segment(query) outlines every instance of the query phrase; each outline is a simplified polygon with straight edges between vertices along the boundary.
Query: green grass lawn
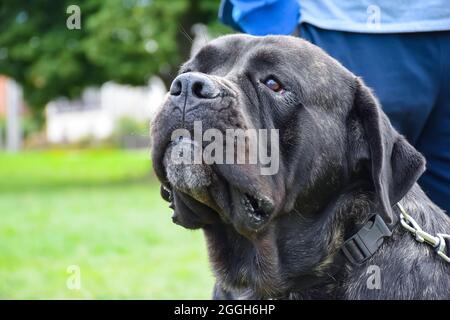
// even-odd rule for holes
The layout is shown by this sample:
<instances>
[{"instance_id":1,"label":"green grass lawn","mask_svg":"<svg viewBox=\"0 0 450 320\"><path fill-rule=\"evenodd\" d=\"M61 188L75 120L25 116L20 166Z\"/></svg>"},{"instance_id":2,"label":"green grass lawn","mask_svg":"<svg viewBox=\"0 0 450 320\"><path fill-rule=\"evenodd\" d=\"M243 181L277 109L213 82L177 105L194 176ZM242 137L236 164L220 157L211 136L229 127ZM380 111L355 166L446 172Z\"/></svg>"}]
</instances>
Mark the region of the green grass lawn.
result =
<instances>
[{"instance_id":1,"label":"green grass lawn","mask_svg":"<svg viewBox=\"0 0 450 320\"><path fill-rule=\"evenodd\" d=\"M16 155L0 154L0 298L45 299L49 298L76 299L80 298L95 299L137 298L150 299L187 299L210 298L213 281L206 254L206 248L201 231L189 231L171 223L171 211L159 195L159 185L152 174L148 152L103 151L63 151L27 152ZM71 274L66 271L70 265L79 266L81 275L81 289L69 289L66 284Z\"/></svg>"}]
</instances>

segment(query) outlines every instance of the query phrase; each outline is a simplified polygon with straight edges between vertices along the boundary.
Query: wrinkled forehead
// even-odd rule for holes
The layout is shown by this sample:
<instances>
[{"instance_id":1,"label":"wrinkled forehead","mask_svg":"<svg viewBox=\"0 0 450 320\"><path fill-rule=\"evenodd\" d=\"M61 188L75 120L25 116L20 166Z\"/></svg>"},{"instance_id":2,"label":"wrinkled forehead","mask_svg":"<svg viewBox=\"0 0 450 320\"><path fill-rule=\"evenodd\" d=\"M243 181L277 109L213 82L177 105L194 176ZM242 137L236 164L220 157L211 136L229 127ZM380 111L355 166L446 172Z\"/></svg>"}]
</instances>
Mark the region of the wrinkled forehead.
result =
<instances>
[{"instance_id":1,"label":"wrinkled forehead","mask_svg":"<svg viewBox=\"0 0 450 320\"><path fill-rule=\"evenodd\" d=\"M290 61L294 64L301 54L303 41L301 40L296 41L287 37L257 37L246 35L233 35L218 38L210 42L198 51L183 67L185 69L194 69L206 73L210 73L210 71L219 69L224 70L228 70L245 66L250 67L259 68L265 65L272 66ZM302 50L307 51L308 47Z\"/></svg>"},{"instance_id":2,"label":"wrinkled forehead","mask_svg":"<svg viewBox=\"0 0 450 320\"><path fill-rule=\"evenodd\" d=\"M233 69L258 71L268 69L277 68L288 68L293 72L335 72L343 71L342 67L327 55L319 48L304 40L295 37L287 36L273 36L259 37L240 34L220 37L208 43L193 57L184 65L182 69L194 69L201 72L218 74L227 73Z\"/></svg>"}]
</instances>

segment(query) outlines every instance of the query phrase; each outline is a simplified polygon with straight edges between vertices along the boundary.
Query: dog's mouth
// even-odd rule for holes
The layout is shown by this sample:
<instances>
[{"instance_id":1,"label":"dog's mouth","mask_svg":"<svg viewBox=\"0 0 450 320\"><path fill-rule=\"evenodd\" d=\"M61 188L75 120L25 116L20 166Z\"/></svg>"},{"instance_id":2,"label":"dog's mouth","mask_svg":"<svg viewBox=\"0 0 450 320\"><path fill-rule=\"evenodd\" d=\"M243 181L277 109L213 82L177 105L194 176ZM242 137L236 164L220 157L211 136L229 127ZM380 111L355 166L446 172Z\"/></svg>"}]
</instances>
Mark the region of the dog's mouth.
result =
<instances>
[{"instance_id":1,"label":"dog's mouth","mask_svg":"<svg viewBox=\"0 0 450 320\"><path fill-rule=\"evenodd\" d=\"M267 222L270 217L272 211L272 207L271 203L267 200L259 196L255 196L248 193L241 193L240 199L241 211L244 213L242 219L248 218L248 221L241 221L245 223L246 226L257 231Z\"/></svg>"},{"instance_id":2,"label":"dog's mouth","mask_svg":"<svg viewBox=\"0 0 450 320\"><path fill-rule=\"evenodd\" d=\"M264 220L267 216L267 213L264 211L263 206L263 200L258 198L256 198L248 194L244 194L241 200L242 203L246 211L250 218L255 220L256 221L260 221Z\"/></svg>"},{"instance_id":3,"label":"dog's mouth","mask_svg":"<svg viewBox=\"0 0 450 320\"><path fill-rule=\"evenodd\" d=\"M172 144L167 148L163 163L165 170L168 184L161 191L162 197L169 202L173 202L173 193L180 192L188 196L206 206L212 209L215 213L223 222L232 224L238 232L247 235L259 231L267 224L270 219L273 208L272 202L269 197L263 195L253 183L245 184L235 177L241 177L248 173L245 169L237 172L230 167L226 167L227 170L219 170L215 165L197 164L191 164L175 163L169 156L175 152L179 153L195 146L191 141L182 141ZM251 175L247 181L252 180ZM175 213L177 215L177 209L175 206Z\"/></svg>"}]
</instances>

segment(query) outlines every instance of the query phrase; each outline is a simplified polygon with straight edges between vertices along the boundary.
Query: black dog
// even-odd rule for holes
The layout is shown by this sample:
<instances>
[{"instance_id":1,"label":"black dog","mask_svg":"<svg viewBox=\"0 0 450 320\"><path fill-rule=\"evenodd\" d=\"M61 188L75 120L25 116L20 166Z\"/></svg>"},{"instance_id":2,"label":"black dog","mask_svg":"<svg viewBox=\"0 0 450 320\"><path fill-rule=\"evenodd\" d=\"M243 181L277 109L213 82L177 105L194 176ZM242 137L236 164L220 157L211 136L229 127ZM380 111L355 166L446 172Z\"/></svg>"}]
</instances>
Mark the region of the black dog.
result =
<instances>
[{"instance_id":1,"label":"black dog","mask_svg":"<svg viewBox=\"0 0 450 320\"><path fill-rule=\"evenodd\" d=\"M213 298L349 299L450 299L450 265L437 255L429 245L418 242L399 222L400 213L398 201L423 229L433 235L450 231L450 219L428 199L416 182L424 170L425 162L422 156L393 128L372 94L362 81L317 47L300 39L282 36L256 37L241 35L220 37L206 45L181 68L179 76L175 79L165 102L152 123L152 157L155 170L163 185L162 194L174 207L173 221L190 229L203 228L208 245L209 255L217 279ZM223 132L227 129L279 129L279 171L273 175L261 175L260 164L174 164L168 154L187 141L182 139L172 141L171 136L175 129L184 128L190 132L194 130L194 121L202 121L202 131L213 128Z\"/></svg>"}]
</instances>

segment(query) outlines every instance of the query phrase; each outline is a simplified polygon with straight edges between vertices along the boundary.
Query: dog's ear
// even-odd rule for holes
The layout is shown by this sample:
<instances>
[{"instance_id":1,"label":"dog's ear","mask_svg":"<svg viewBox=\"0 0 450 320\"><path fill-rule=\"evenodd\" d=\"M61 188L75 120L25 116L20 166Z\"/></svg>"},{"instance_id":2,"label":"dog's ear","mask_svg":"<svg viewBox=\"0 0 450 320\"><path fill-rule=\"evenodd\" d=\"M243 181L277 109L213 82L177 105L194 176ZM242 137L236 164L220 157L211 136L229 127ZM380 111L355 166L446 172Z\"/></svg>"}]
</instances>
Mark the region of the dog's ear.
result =
<instances>
[{"instance_id":1,"label":"dog's ear","mask_svg":"<svg viewBox=\"0 0 450 320\"><path fill-rule=\"evenodd\" d=\"M369 156L370 170L379 207L379 212L388 224L393 224L394 218L392 208L409 190L425 170L425 158L401 136L392 126L386 115L382 110L377 100L361 79L357 78L353 104L353 111L361 125L363 130L363 135L369 150Z\"/></svg>"}]
</instances>

